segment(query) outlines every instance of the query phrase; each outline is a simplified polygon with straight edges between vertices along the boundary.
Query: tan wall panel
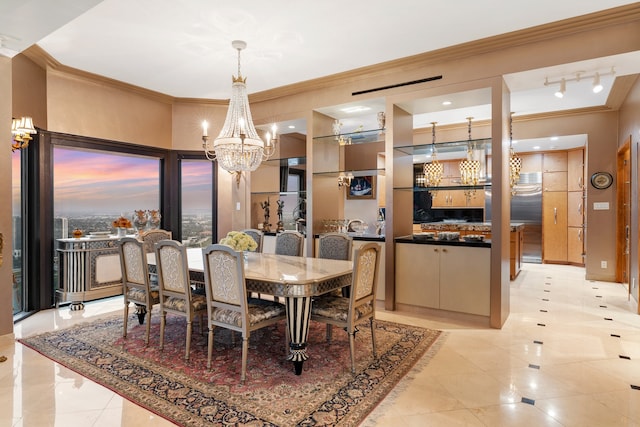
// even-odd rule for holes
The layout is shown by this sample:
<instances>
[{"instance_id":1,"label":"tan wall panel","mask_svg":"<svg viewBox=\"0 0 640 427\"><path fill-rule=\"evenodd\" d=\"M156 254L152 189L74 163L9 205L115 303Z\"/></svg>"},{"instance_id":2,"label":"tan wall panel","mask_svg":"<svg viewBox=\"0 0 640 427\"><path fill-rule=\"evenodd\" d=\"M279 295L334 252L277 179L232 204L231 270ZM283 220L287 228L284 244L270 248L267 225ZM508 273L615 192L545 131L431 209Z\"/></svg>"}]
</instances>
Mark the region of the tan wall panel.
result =
<instances>
[{"instance_id":1,"label":"tan wall panel","mask_svg":"<svg viewBox=\"0 0 640 427\"><path fill-rule=\"evenodd\" d=\"M0 146L0 199L4 201L0 205L0 232L3 236L3 245L0 255L2 259L2 265L0 265L0 338L6 335L9 340L13 337L12 282L12 209L12 165L11 146L8 139L11 134L12 102L12 77L11 60L0 55L0 133L6 136ZM4 341L0 339L0 345Z\"/></svg>"},{"instance_id":2,"label":"tan wall panel","mask_svg":"<svg viewBox=\"0 0 640 427\"><path fill-rule=\"evenodd\" d=\"M13 117L31 116L33 119L34 126L41 129L47 129L47 97L46 74L44 70L23 55L17 55L12 60L12 92L15 94L12 98L12 109Z\"/></svg>"},{"instance_id":3,"label":"tan wall panel","mask_svg":"<svg viewBox=\"0 0 640 427\"><path fill-rule=\"evenodd\" d=\"M209 123L208 133L211 142L217 137L224 122L228 107L223 103L220 104L208 103L204 99L202 103L177 101L173 104L172 117L172 149L179 150L202 150L202 123L205 119Z\"/></svg>"},{"instance_id":4,"label":"tan wall panel","mask_svg":"<svg viewBox=\"0 0 640 427\"><path fill-rule=\"evenodd\" d=\"M55 72L49 72L47 77L48 109L48 130L58 132L132 143L169 149L172 148L172 106L168 103L156 100L106 84L96 83Z\"/></svg>"}]
</instances>

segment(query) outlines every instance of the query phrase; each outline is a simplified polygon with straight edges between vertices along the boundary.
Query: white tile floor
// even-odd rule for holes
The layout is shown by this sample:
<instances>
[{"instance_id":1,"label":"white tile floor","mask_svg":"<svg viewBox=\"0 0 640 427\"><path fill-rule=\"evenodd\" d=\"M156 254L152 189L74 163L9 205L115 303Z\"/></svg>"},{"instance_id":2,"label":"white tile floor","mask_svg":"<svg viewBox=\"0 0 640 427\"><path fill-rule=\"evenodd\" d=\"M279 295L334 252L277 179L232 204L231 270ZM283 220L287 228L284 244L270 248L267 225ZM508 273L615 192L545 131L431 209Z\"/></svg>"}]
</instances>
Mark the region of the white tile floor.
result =
<instances>
[{"instance_id":1,"label":"white tile floor","mask_svg":"<svg viewBox=\"0 0 640 427\"><path fill-rule=\"evenodd\" d=\"M449 333L435 356L426 366L415 369L369 417L363 424L367 426L618 426L640 426L640 391L631 387L640 385L640 316L636 315L636 303L628 300L626 288L621 284L587 281L581 268L552 265L525 264L520 276L511 285L511 315L502 329L481 329L393 312L377 312L381 319L440 329ZM167 426L171 423L123 399L116 394L54 363L17 343L0 344L0 353L9 359L0 365L0 426ZM75 322L122 310L121 298L113 299L87 304L83 312L71 312L66 308L43 311L15 325L16 338L38 332L67 327Z\"/></svg>"}]
</instances>

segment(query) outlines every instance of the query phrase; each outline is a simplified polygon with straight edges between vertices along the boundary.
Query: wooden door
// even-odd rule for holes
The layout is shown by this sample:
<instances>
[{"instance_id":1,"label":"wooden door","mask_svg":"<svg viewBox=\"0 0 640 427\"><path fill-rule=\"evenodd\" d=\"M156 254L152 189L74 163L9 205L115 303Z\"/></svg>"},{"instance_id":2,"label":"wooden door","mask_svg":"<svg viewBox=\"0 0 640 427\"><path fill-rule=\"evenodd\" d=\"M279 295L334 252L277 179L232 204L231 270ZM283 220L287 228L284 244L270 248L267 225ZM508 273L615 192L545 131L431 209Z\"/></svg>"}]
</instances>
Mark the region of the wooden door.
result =
<instances>
[{"instance_id":1,"label":"wooden door","mask_svg":"<svg viewBox=\"0 0 640 427\"><path fill-rule=\"evenodd\" d=\"M543 246L543 261L553 263L567 263L567 192L543 192L543 230L542 234Z\"/></svg>"},{"instance_id":2,"label":"wooden door","mask_svg":"<svg viewBox=\"0 0 640 427\"><path fill-rule=\"evenodd\" d=\"M630 257L629 259L630 239L631 204L630 171L630 152L631 136L629 136L625 142L618 150L617 163L616 191L617 195L617 219L616 242L616 282L629 283L630 271ZM629 293L632 291L629 286ZM640 313L640 305L638 309Z\"/></svg>"},{"instance_id":3,"label":"wooden door","mask_svg":"<svg viewBox=\"0 0 640 427\"><path fill-rule=\"evenodd\" d=\"M549 172L543 172L543 187L544 191L567 191L567 171L553 171Z\"/></svg>"}]
</instances>

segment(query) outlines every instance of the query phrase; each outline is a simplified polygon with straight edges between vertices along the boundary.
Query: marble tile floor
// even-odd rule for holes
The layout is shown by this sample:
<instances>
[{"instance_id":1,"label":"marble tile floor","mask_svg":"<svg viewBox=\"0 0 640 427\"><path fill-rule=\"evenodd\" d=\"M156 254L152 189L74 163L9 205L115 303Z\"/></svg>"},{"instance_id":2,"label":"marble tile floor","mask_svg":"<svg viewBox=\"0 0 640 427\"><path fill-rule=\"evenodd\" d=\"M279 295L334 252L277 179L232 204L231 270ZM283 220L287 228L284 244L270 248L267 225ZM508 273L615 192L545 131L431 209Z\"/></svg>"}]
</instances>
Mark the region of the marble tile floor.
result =
<instances>
[{"instance_id":1,"label":"marble tile floor","mask_svg":"<svg viewBox=\"0 0 640 427\"><path fill-rule=\"evenodd\" d=\"M640 426L640 319L634 300L629 301L626 286L619 284L584 280L584 269L570 266L525 264L521 274L511 285L511 314L502 329L479 328L452 321L428 319L412 314L378 311L377 318L443 330L447 335L436 354L426 366L417 366L361 425L366 426L581 426ZM167 426L171 423L127 401L111 391L88 380L11 340L0 340L0 354L8 358L0 367L0 426ZM76 322L122 310L122 299L117 297L87 304L82 312L71 312L65 307L40 312L16 324L14 329L16 337L69 326Z\"/></svg>"}]
</instances>

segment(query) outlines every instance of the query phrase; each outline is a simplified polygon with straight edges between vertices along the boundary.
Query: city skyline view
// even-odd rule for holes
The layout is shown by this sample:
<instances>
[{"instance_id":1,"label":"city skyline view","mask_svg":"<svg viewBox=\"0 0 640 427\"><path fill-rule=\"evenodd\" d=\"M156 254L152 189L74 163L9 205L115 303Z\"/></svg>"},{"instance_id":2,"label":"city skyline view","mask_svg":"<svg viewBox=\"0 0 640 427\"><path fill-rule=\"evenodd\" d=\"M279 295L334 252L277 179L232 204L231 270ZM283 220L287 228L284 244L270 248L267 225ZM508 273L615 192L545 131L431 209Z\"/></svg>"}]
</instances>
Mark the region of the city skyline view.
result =
<instances>
[{"instance_id":1,"label":"city skyline view","mask_svg":"<svg viewBox=\"0 0 640 427\"><path fill-rule=\"evenodd\" d=\"M64 147L54 147L54 215L62 217L99 214L131 216L135 210L160 210L160 160L153 158L118 154L106 152L76 149ZM184 160L182 170L182 195L183 212L190 215L210 213L212 192L212 165L210 161L194 160ZM20 216L20 152L15 152L12 157L13 215Z\"/></svg>"}]
</instances>

